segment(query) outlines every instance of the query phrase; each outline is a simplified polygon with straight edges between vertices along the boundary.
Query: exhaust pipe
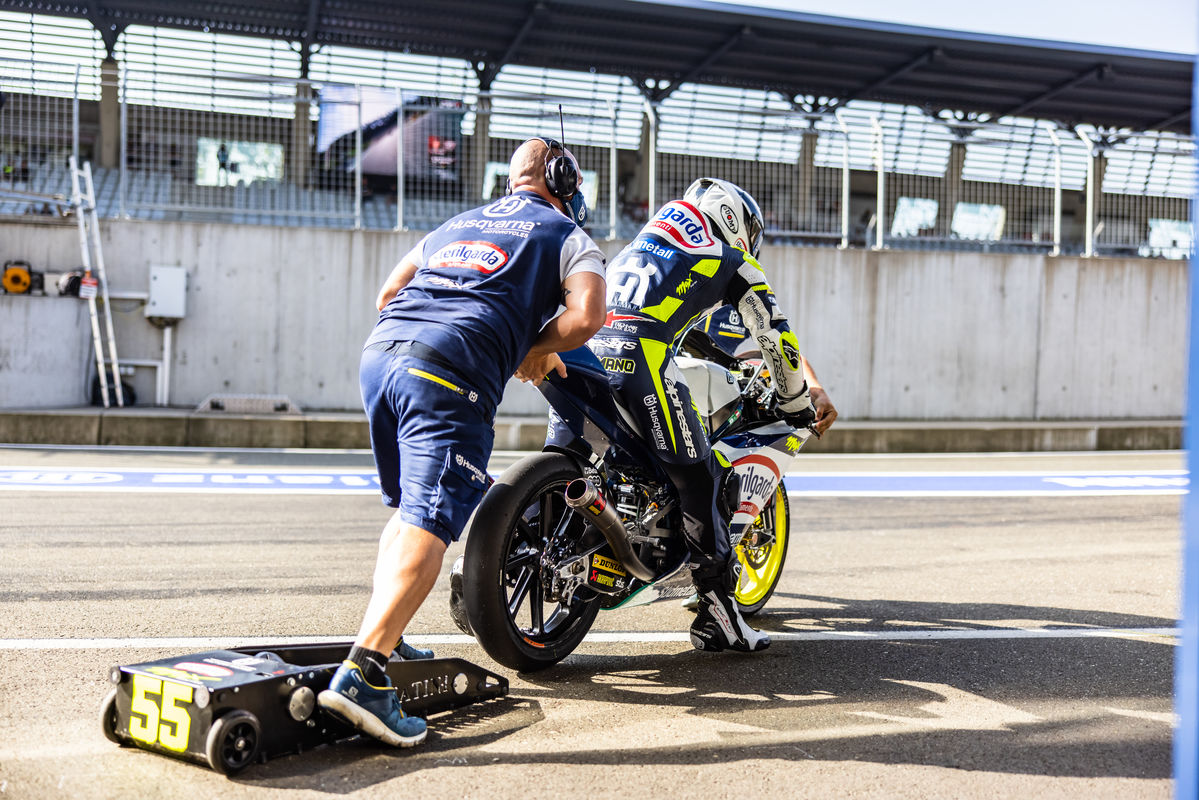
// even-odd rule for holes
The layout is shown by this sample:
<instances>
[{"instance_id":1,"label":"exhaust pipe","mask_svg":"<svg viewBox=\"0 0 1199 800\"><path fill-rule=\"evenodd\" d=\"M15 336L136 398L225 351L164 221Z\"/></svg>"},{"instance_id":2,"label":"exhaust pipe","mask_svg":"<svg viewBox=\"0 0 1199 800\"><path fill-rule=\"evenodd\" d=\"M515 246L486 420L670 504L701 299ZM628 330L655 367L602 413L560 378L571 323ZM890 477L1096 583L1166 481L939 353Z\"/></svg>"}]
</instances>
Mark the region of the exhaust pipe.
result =
<instances>
[{"instance_id":1,"label":"exhaust pipe","mask_svg":"<svg viewBox=\"0 0 1199 800\"><path fill-rule=\"evenodd\" d=\"M644 565L633 551L631 544L628 540L624 526L616 513L606 502L602 494L591 482L584 478L578 478L569 483L565 491L566 504L589 518L601 532L618 559L631 574L645 582L651 582L655 577L654 572Z\"/></svg>"}]
</instances>

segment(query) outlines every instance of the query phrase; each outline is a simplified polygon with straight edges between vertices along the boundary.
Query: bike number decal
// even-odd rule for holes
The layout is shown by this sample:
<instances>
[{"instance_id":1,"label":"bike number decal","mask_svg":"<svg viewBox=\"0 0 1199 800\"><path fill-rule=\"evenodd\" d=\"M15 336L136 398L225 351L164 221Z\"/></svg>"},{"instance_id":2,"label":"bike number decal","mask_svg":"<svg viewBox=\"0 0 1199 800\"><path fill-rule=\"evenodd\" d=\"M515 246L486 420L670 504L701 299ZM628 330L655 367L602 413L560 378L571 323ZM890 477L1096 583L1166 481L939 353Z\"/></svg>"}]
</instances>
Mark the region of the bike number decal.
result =
<instances>
[{"instance_id":1,"label":"bike number decal","mask_svg":"<svg viewBox=\"0 0 1199 800\"><path fill-rule=\"evenodd\" d=\"M132 680L132 694L129 732L134 739L152 745L157 744L169 750L182 753L186 750L190 734L191 717L186 706L193 701L193 687L135 673Z\"/></svg>"}]
</instances>

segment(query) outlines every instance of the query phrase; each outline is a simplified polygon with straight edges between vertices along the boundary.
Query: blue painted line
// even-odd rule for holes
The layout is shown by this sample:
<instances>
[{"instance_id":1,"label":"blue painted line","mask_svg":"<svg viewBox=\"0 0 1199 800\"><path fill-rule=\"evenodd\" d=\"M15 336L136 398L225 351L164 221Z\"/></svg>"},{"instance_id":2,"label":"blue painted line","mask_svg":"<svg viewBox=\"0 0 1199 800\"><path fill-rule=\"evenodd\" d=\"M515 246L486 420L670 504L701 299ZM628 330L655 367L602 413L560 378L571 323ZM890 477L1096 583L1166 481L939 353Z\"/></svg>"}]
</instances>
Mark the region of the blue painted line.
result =
<instances>
[{"instance_id":1,"label":"blue painted line","mask_svg":"<svg viewBox=\"0 0 1199 800\"><path fill-rule=\"evenodd\" d=\"M1101 472L884 473L838 473L828 474L790 473L784 479L789 494L800 496L1089 496L1154 494L1177 495L1186 493L1189 480L1187 473L1178 469L1123 473ZM306 470L148 469L38 468L32 467L0 470L0 491L202 492L223 493L378 494L378 478L372 470Z\"/></svg>"},{"instance_id":2,"label":"blue painted line","mask_svg":"<svg viewBox=\"0 0 1199 800\"><path fill-rule=\"evenodd\" d=\"M931 473L788 474L784 480L789 494L823 496L1007 496L1069 495L1185 494L1190 481L1185 471L1170 470L1133 473L1044 473L1040 472L955 474Z\"/></svg>"}]
</instances>

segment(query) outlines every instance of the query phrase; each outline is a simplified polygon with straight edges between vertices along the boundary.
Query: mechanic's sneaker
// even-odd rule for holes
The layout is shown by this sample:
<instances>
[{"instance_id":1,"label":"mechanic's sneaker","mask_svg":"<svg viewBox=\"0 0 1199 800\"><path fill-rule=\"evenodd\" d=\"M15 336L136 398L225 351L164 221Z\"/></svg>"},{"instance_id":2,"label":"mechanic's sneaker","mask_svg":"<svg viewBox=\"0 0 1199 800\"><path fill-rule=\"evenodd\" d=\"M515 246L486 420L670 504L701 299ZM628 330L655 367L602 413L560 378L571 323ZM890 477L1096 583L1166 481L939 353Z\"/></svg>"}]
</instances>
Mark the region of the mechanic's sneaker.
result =
<instances>
[{"instance_id":1,"label":"mechanic's sneaker","mask_svg":"<svg viewBox=\"0 0 1199 800\"><path fill-rule=\"evenodd\" d=\"M710 589L699 593L699 603L696 618L690 630L690 641L697 650L718 651L729 649L749 652L763 650L771 644L769 636L750 627L743 619L735 600L729 595L717 589Z\"/></svg>"},{"instance_id":2,"label":"mechanic's sneaker","mask_svg":"<svg viewBox=\"0 0 1199 800\"><path fill-rule=\"evenodd\" d=\"M408 644L401 636L400 640L392 654L393 658L398 656L399 659L407 661L414 660L422 660L434 658L434 652L430 649L418 648Z\"/></svg>"},{"instance_id":3,"label":"mechanic's sneaker","mask_svg":"<svg viewBox=\"0 0 1199 800\"><path fill-rule=\"evenodd\" d=\"M699 601L699 595L697 591L681 603L681 607L686 610L694 612L698 611Z\"/></svg>"},{"instance_id":4,"label":"mechanic's sneaker","mask_svg":"<svg viewBox=\"0 0 1199 800\"><path fill-rule=\"evenodd\" d=\"M318 695L318 704L347 722L360 731L393 746L411 747L425 740L427 732L426 720L416 717L406 716L402 710L397 694L386 677L387 685L381 687L368 684L358 666L346 659L335 673L328 688Z\"/></svg>"}]
</instances>

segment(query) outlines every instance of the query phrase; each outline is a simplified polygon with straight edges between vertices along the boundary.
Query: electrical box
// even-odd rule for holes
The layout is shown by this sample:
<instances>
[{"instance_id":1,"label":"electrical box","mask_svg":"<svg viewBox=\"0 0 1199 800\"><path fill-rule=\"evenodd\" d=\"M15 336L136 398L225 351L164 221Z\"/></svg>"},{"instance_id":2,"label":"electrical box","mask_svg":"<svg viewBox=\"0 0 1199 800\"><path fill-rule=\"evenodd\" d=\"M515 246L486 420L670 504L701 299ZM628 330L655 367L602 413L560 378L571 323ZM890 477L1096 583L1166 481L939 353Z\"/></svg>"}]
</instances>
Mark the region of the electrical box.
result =
<instances>
[{"instance_id":1,"label":"electrical box","mask_svg":"<svg viewBox=\"0 0 1199 800\"><path fill-rule=\"evenodd\" d=\"M145 308L145 317L152 318L178 320L185 317L186 295L186 268L177 266L151 266L150 273L149 298Z\"/></svg>"}]
</instances>

